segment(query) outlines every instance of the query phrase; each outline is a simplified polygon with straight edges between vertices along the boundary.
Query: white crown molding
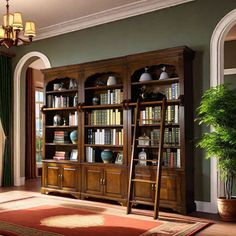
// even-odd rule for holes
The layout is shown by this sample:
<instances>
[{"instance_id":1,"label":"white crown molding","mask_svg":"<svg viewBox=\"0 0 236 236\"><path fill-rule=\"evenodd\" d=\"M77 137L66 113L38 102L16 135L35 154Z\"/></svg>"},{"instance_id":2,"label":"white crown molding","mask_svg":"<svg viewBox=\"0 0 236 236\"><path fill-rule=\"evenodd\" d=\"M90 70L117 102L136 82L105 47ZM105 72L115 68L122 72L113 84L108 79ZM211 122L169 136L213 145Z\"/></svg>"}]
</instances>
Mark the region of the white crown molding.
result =
<instances>
[{"instance_id":1,"label":"white crown molding","mask_svg":"<svg viewBox=\"0 0 236 236\"><path fill-rule=\"evenodd\" d=\"M146 13L173 6L193 1L196 0L142 0L134 3L128 4L118 7L92 14L82 17L68 21L46 27L39 29L37 33L37 37L35 37L35 40L39 40L67 33L72 32L91 27L126 18L139 15Z\"/></svg>"}]
</instances>

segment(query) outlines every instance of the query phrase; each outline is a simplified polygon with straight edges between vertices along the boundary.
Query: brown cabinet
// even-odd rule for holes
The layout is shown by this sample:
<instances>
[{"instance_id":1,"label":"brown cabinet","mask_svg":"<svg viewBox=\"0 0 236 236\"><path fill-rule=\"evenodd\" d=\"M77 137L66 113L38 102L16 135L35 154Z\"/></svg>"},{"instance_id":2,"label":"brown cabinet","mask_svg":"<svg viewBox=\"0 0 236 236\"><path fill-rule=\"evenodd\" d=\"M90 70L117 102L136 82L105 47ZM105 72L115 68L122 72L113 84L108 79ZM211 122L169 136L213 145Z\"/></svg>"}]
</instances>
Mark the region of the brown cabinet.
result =
<instances>
[{"instance_id":1,"label":"brown cabinet","mask_svg":"<svg viewBox=\"0 0 236 236\"><path fill-rule=\"evenodd\" d=\"M170 208L177 211L181 212L185 212L188 210L182 205L183 197L181 191L182 187L183 177L181 172L171 171L163 169L162 174L161 181L160 204L161 207ZM155 184L136 182L134 186L134 199L137 200L150 202L154 202L155 192L155 188L156 188ZM155 180L156 176L156 171L152 168L141 168L136 170L135 174L135 178L147 180Z\"/></svg>"},{"instance_id":2,"label":"brown cabinet","mask_svg":"<svg viewBox=\"0 0 236 236\"><path fill-rule=\"evenodd\" d=\"M42 192L57 191L69 193L81 198L94 197L115 200L123 203L127 202L128 169L129 171L134 129L134 108L138 99L142 104L142 110L139 118L142 122L139 128L139 138L148 138L148 145L140 142L135 151L135 158L139 158L140 152L144 150L149 160L156 159L158 151L159 129L159 111L156 105L165 95L167 99L167 108L163 158L163 168L161 180L160 207L167 207L184 213L195 210L194 195L193 125L193 114L192 63L195 53L187 47L177 47L168 49L136 54L122 57L80 64L43 70L45 77L45 105L43 109L43 161ZM134 196L136 200L153 202L155 185L143 182L135 183ZM136 178L148 180L155 180L155 161L145 166L136 166ZM70 136L73 131L77 131L77 142L73 142ZM102 154L105 150L109 150L110 159L105 160ZM143 79L143 73L149 73L148 79Z\"/></svg>"},{"instance_id":3,"label":"brown cabinet","mask_svg":"<svg viewBox=\"0 0 236 236\"><path fill-rule=\"evenodd\" d=\"M50 163L44 162L43 165L43 177L42 175L43 180L42 182L43 186L42 186L44 191L43 192L51 191L58 191L56 190L63 192L71 192L76 193L80 189L79 184L79 171L77 165L69 164Z\"/></svg>"},{"instance_id":4,"label":"brown cabinet","mask_svg":"<svg viewBox=\"0 0 236 236\"><path fill-rule=\"evenodd\" d=\"M96 196L94 197L102 196L105 198L113 199L116 200L123 201L125 200L127 185L127 172L126 168L112 167L102 167L90 165L84 165L83 168L83 174L84 178L83 185L83 191L82 196L86 197L91 196Z\"/></svg>"}]
</instances>

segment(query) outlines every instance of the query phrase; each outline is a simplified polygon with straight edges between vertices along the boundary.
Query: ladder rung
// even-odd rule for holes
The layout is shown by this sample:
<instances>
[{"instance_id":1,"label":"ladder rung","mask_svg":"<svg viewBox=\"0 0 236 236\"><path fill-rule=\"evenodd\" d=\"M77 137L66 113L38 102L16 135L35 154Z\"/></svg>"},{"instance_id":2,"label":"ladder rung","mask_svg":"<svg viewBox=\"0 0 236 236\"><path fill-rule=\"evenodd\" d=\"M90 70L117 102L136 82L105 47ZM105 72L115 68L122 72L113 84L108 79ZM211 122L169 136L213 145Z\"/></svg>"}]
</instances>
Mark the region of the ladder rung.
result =
<instances>
[{"instance_id":1,"label":"ladder rung","mask_svg":"<svg viewBox=\"0 0 236 236\"><path fill-rule=\"evenodd\" d=\"M157 163L159 161L157 160L143 159L132 159L135 161L144 161L148 162Z\"/></svg>"},{"instance_id":2,"label":"ladder rung","mask_svg":"<svg viewBox=\"0 0 236 236\"><path fill-rule=\"evenodd\" d=\"M145 183L156 184L156 181L149 180L141 179L132 179L133 182L140 182Z\"/></svg>"},{"instance_id":3,"label":"ladder rung","mask_svg":"<svg viewBox=\"0 0 236 236\"><path fill-rule=\"evenodd\" d=\"M143 201L137 200L132 200L129 202L136 204L140 204L147 205L154 206L154 203L152 202Z\"/></svg>"}]
</instances>

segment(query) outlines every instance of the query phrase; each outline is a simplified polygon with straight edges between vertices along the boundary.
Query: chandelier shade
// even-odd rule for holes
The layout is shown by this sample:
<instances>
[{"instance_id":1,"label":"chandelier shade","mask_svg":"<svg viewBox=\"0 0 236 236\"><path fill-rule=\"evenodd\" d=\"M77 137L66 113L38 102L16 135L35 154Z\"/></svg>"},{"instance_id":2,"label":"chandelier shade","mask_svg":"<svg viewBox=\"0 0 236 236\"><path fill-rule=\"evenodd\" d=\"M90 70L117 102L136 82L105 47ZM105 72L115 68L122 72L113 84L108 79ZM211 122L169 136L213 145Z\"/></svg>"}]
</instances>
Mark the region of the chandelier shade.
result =
<instances>
[{"instance_id":1,"label":"chandelier shade","mask_svg":"<svg viewBox=\"0 0 236 236\"><path fill-rule=\"evenodd\" d=\"M32 42L32 38L36 36L36 30L35 23L28 20L25 24L25 29L23 26L22 15L20 12L16 12L13 14L9 12L9 3L8 5L9 0L6 0L7 3L6 8L7 9L6 13L3 17L3 23L1 27L0 25L0 45L9 48L13 46L23 45L24 44L28 44ZM21 38L22 35L27 38Z\"/></svg>"}]
</instances>

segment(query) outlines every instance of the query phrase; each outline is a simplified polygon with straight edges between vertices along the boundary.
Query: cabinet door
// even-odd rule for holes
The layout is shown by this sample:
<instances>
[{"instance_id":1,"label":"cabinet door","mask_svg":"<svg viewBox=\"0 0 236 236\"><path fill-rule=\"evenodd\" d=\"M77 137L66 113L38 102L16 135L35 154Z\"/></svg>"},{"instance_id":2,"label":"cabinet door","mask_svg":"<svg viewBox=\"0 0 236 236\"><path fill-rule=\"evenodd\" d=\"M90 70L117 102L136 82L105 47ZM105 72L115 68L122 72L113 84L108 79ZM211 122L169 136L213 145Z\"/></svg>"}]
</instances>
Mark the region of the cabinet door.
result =
<instances>
[{"instance_id":1,"label":"cabinet door","mask_svg":"<svg viewBox=\"0 0 236 236\"><path fill-rule=\"evenodd\" d=\"M63 190L76 191L78 187L78 172L76 167L72 165L64 165L66 166L62 166L61 185Z\"/></svg>"},{"instance_id":2,"label":"cabinet door","mask_svg":"<svg viewBox=\"0 0 236 236\"><path fill-rule=\"evenodd\" d=\"M98 167L86 166L84 168L84 192L86 193L98 195L102 195L103 191L103 169Z\"/></svg>"},{"instance_id":3,"label":"cabinet door","mask_svg":"<svg viewBox=\"0 0 236 236\"><path fill-rule=\"evenodd\" d=\"M154 185L149 183L135 182L134 185L134 190L133 195L134 193L134 198L135 200L148 201L152 202L154 198L155 191ZM153 179L153 174L149 171L138 171L135 173L135 177L136 179L151 180Z\"/></svg>"},{"instance_id":4,"label":"cabinet door","mask_svg":"<svg viewBox=\"0 0 236 236\"><path fill-rule=\"evenodd\" d=\"M126 192L127 186L127 178L126 171L125 169L115 168L104 168L104 175L103 180L104 194L105 196L114 197L123 198Z\"/></svg>"},{"instance_id":5,"label":"cabinet door","mask_svg":"<svg viewBox=\"0 0 236 236\"><path fill-rule=\"evenodd\" d=\"M61 188L61 170L59 166L57 165L45 165L45 187L50 188L58 189Z\"/></svg>"}]
</instances>

